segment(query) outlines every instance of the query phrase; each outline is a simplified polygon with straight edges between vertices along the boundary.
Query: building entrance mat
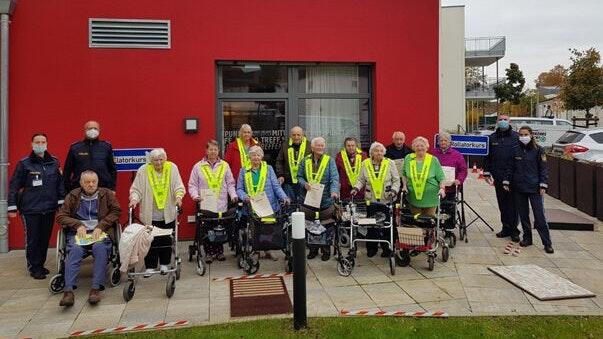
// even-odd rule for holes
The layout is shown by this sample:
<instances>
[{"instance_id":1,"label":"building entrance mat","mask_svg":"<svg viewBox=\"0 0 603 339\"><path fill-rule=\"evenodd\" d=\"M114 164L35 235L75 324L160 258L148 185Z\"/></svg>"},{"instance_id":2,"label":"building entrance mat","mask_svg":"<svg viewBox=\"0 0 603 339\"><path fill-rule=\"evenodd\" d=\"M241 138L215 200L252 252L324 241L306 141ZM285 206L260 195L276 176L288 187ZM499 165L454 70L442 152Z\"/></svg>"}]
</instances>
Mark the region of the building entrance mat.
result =
<instances>
[{"instance_id":1,"label":"building entrance mat","mask_svg":"<svg viewBox=\"0 0 603 339\"><path fill-rule=\"evenodd\" d=\"M512 266L494 266L488 267L489 270L505 279L540 300L553 300L591 297L595 297L595 294L575 284L536 265L514 265Z\"/></svg>"},{"instance_id":2,"label":"building entrance mat","mask_svg":"<svg viewBox=\"0 0 603 339\"><path fill-rule=\"evenodd\" d=\"M292 305L284 282L281 276L274 277L236 280L230 280L230 309L231 317L237 317L276 314L292 313Z\"/></svg>"},{"instance_id":3,"label":"building entrance mat","mask_svg":"<svg viewBox=\"0 0 603 339\"><path fill-rule=\"evenodd\" d=\"M594 231L594 224L592 221L570 212L558 209L546 209L545 213L549 227L550 229L561 230L588 231ZM534 220L532 216L532 220Z\"/></svg>"}]
</instances>

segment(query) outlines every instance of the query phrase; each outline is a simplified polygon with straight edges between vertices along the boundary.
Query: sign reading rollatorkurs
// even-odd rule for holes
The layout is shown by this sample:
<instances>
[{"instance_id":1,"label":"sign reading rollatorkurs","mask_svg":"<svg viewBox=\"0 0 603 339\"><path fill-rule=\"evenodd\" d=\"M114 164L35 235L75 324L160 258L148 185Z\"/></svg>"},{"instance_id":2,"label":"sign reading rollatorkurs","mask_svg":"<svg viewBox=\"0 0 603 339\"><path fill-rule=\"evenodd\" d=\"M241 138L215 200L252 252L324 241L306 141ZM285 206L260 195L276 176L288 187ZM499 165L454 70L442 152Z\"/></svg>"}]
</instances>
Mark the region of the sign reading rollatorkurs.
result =
<instances>
[{"instance_id":1,"label":"sign reading rollatorkurs","mask_svg":"<svg viewBox=\"0 0 603 339\"><path fill-rule=\"evenodd\" d=\"M113 151L114 159L116 166L118 172L122 172L137 171L139 167L147 163L148 161L149 154L153 148L131 148L129 149L114 149Z\"/></svg>"},{"instance_id":2,"label":"sign reading rollatorkurs","mask_svg":"<svg viewBox=\"0 0 603 339\"><path fill-rule=\"evenodd\" d=\"M464 155L471 155L484 156L488 155L489 151L489 136L468 135L456 134L451 134L451 147L455 149ZM435 143L435 147L439 147L439 137L437 133L434 137Z\"/></svg>"}]
</instances>

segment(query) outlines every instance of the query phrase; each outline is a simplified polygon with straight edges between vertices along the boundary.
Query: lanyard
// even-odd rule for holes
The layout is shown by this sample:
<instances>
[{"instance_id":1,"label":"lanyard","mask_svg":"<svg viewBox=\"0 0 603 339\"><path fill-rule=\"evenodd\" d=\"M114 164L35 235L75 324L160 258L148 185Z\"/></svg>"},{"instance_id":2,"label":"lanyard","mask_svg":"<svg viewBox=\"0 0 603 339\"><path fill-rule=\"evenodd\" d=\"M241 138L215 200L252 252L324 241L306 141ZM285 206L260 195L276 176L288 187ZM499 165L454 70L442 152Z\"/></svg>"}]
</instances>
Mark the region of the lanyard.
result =
<instances>
[{"instance_id":1,"label":"lanyard","mask_svg":"<svg viewBox=\"0 0 603 339\"><path fill-rule=\"evenodd\" d=\"M218 167L216 172L212 172L211 166L207 163L200 165L201 170L207 182L208 186L216 195L218 197L220 196L222 187L222 183L225 176L226 170L226 162L221 162Z\"/></svg>"},{"instance_id":2,"label":"lanyard","mask_svg":"<svg viewBox=\"0 0 603 339\"><path fill-rule=\"evenodd\" d=\"M297 178L297 174L301 161L303 158L305 153L307 141L305 137L304 137L300 145L297 157L295 157L294 152L292 145L292 139L289 139L288 156L288 161L290 172L292 183L296 184L298 182Z\"/></svg>"},{"instance_id":3,"label":"lanyard","mask_svg":"<svg viewBox=\"0 0 603 339\"><path fill-rule=\"evenodd\" d=\"M360 173L362 158L361 151L357 149L355 156L354 165L353 169L350 163L349 158L346 151L343 148L340 153L344 164L344 168L347 176L349 180L351 186L354 186Z\"/></svg>"},{"instance_id":4,"label":"lanyard","mask_svg":"<svg viewBox=\"0 0 603 339\"><path fill-rule=\"evenodd\" d=\"M421 200L423 196L431 163L432 159L432 155L426 153L422 166L421 173L417 173L417 167L416 154L412 153L411 156L411 160L409 165L410 171L410 175L415 196L417 200Z\"/></svg>"},{"instance_id":5,"label":"lanyard","mask_svg":"<svg viewBox=\"0 0 603 339\"><path fill-rule=\"evenodd\" d=\"M390 160L385 157L382 161L378 173L375 173L373 165L370 158L364 160L365 167L367 171L372 190L374 193L374 197L377 201L381 199L385 184L385 176L390 164Z\"/></svg>"},{"instance_id":6,"label":"lanyard","mask_svg":"<svg viewBox=\"0 0 603 339\"><path fill-rule=\"evenodd\" d=\"M159 178L152 165L147 164L147 171L149 183L151 187L153 194L154 199L158 209L161 210L165 209L166 204L170 185L171 167L171 163L165 160L163 167L161 178Z\"/></svg>"},{"instance_id":7,"label":"lanyard","mask_svg":"<svg viewBox=\"0 0 603 339\"><path fill-rule=\"evenodd\" d=\"M313 168L312 164L313 160L312 158L313 156L311 153L307 158L306 156L305 164L306 178L309 183L320 183L321 181L329 161L330 156L326 155L322 155L320 163L316 173L313 173Z\"/></svg>"},{"instance_id":8,"label":"lanyard","mask_svg":"<svg viewBox=\"0 0 603 339\"><path fill-rule=\"evenodd\" d=\"M248 195L252 197L256 196L260 192L264 191L265 187L265 184L267 180L267 165L265 161L262 161L259 174L259 179L257 183L253 185L252 172L251 167L246 168L245 177L245 184Z\"/></svg>"}]
</instances>

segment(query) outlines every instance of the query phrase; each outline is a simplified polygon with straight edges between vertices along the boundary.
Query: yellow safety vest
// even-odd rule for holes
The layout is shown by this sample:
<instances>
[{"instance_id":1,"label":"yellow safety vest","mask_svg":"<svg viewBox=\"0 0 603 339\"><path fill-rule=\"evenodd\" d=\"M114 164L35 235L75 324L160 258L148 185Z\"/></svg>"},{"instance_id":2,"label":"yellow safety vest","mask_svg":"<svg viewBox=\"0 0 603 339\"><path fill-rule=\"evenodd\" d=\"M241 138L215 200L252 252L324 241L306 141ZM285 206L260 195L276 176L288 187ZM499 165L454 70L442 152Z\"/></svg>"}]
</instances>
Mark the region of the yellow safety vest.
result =
<instances>
[{"instance_id":1,"label":"yellow safety vest","mask_svg":"<svg viewBox=\"0 0 603 339\"><path fill-rule=\"evenodd\" d=\"M372 162L370 158L363 161L373 193L373 197L377 200L381 200L384 189L385 183L385 177L387 173L391 161L385 157L382 161L378 173L375 173L374 168Z\"/></svg>"},{"instance_id":2,"label":"yellow safety vest","mask_svg":"<svg viewBox=\"0 0 603 339\"><path fill-rule=\"evenodd\" d=\"M294 150L292 146L293 143L291 138L289 139L288 156L288 161L290 172L292 183L296 184L298 182L297 177L298 170L305 153L307 141L305 137L304 137L300 145L298 155L295 159Z\"/></svg>"},{"instance_id":3,"label":"yellow safety vest","mask_svg":"<svg viewBox=\"0 0 603 339\"><path fill-rule=\"evenodd\" d=\"M345 171L348 178L351 186L355 186L357 179L360 174L362 159L361 150L359 149L356 150L354 165L353 169L352 167L349 158L345 149L342 149L340 153L343 161Z\"/></svg>"},{"instance_id":4,"label":"yellow safety vest","mask_svg":"<svg viewBox=\"0 0 603 339\"><path fill-rule=\"evenodd\" d=\"M248 154L246 150L245 149L245 145L242 139L238 137L236 139L239 151L241 166L241 168L245 168L250 167L250 159Z\"/></svg>"},{"instance_id":5,"label":"yellow safety vest","mask_svg":"<svg viewBox=\"0 0 603 339\"><path fill-rule=\"evenodd\" d=\"M200 164L200 168L207 182L209 188L215 193L217 198L219 198L221 194L222 184L225 176L226 170L226 162L222 161L219 165L216 171L217 172L213 172L210 165L208 163Z\"/></svg>"},{"instance_id":6,"label":"yellow safety vest","mask_svg":"<svg viewBox=\"0 0 603 339\"><path fill-rule=\"evenodd\" d=\"M320 183L327 167L329 162L330 156L326 155L323 155L320 163L316 173L313 173L313 169L312 162L313 164L312 153L306 157L305 164L306 180L310 183Z\"/></svg>"},{"instance_id":7,"label":"yellow safety vest","mask_svg":"<svg viewBox=\"0 0 603 339\"><path fill-rule=\"evenodd\" d=\"M413 153L410 155L411 159L409 164L410 176L414 193L417 200L421 200L425 189L428 175L433 156L427 153L425 156L420 174L417 171L417 166L416 155L417 154Z\"/></svg>"},{"instance_id":8,"label":"yellow safety vest","mask_svg":"<svg viewBox=\"0 0 603 339\"><path fill-rule=\"evenodd\" d=\"M267 171L268 167L265 161L262 161L260 168L258 184L254 185L253 183L251 166L246 168L245 177L245 184L247 192L250 197L254 197L256 195L260 192L264 191L265 187L265 184L267 180Z\"/></svg>"},{"instance_id":9,"label":"yellow safety vest","mask_svg":"<svg viewBox=\"0 0 603 339\"><path fill-rule=\"evenodd\" d=\"M171 172L172 164L168 161L164 161L161 178L160 180L156 172L151 164L147 164L147 174L148 178L153 194L154 200L158 209L161 210L165 209L166 203L169 195L170 183Z\"/></svg>"}]
</instances>

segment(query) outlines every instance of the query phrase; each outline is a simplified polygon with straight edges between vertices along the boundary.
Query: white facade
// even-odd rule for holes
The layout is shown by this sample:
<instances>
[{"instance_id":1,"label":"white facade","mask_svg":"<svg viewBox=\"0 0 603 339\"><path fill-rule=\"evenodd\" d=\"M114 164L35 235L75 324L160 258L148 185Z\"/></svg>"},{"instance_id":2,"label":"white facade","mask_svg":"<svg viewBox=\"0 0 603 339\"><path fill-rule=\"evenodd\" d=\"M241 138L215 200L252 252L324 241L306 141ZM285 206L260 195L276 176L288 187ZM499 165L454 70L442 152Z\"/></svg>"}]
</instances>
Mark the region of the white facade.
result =
<instances>
[{"instance_id":1,"label":"white facade","mask_svg":"<svg viewBox=\"0 0 603 339\"><path fill-rule=\"evenodd\" d=\"M440 16L439 53L439 130L457 131L458 124L464 129L466 124L465 103L465 30L464 22L465 10L464 6L447 6L441 7Z\"/></svg>"}]
</instances>

